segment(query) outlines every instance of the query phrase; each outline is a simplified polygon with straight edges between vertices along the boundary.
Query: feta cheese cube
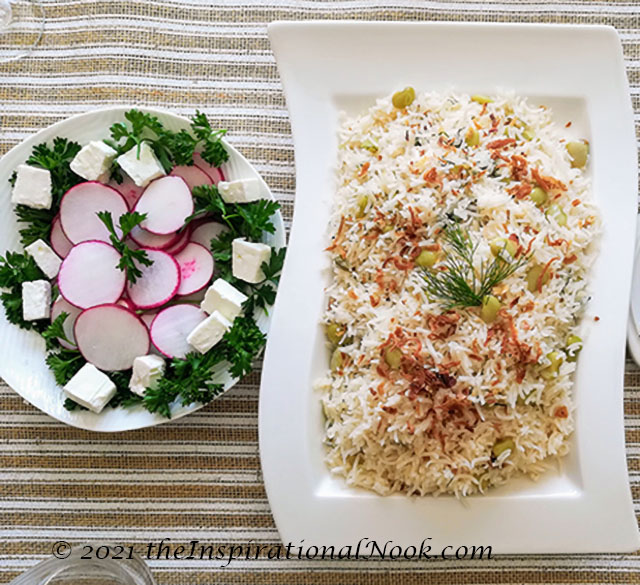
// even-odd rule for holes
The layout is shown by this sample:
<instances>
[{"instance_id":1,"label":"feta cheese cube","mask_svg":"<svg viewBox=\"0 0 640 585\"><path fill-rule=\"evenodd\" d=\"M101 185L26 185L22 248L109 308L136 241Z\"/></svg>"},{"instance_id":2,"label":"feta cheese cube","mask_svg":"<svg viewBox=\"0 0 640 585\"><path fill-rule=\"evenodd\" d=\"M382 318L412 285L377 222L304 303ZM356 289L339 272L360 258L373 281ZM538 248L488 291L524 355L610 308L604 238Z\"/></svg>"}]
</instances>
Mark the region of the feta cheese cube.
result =
<instances>
[{"instance_id":1,"label":"feta cheese cube","mask_svg":"<svg viewBox=\"0 0 640 585\"><path fill-rule=\"evenodd\" d=\"M136 357L133 362L133 370L129 385L131 391L138 395L143 396L146 389L152 387L157 381L161 379L164 374L165 368L165 363L164 359L156 355L147 355Z\"/></svg>"},{"instance_id":2,"label":"feta cheese cube","mask_svg":"<svg viewBox=\"0 0 640 585\"><path fill-rule=\"evenodd\" d=\"M201 309L210 315L217 310L227 319L232 322L242 311L242 304L249 298L223 279L219 278L209 287L201 304Z\"/></svg>"},{"instance_id":3,"label":"feta cheese cube","mask_svg":"<svg viewBox=\"0 0 640 585\"><path fill-rule=\"evenodd\" d=\"M41 239L39 239L34 242L25 248L25 250L29 255L33 257L38 267L45 273L47 277L51 279L57 276L62 262L61 258Z\"/></svg>"},{"instance_id":4,"label":"feta cheese cube","mask_svg":"<svg viewBox=\"0 0 640 585\"><path fill-rule=\"evenodd\" d=\"M45 319L50 318L51 296L51 284L45 280L37 280L22 283L22 295L23 317L26 321Z\"/></svg>"},{"instance_id":5,"label":"feta cheese cube","mask_svg":"<svg viewBox=\"0 0 640 585\"><path fill-rule=\"evenodd\" d=\"M161 176L165 175L164 170L154 153L152 148L147 142L143 142L140 147L139 158L137 145L116 159L121 168L128 174L137 186L144 187L152 180Z\"/></svg>"},{"instance_id":6,"label":"feta cheese cube","mask_svg":"<svg viewBox=\"0 0 640 585\"><path fill-rule=\"evenodd\" d=\"M116 393L116 386L107 375L97 369L94 365L87 363L71 378L63 388L63 390L68 397L83 406L96 413L100 412Z\"/></svg>"},{"instance_id":7,"label":"feta cheese cube","mask_svg":"<svg viewBox=\"0 0 640 585\"><path fill-rule=\"evenodd\" d=\"M109 170L117 154L116 151L102 141L91 141L81 149L71 162L70 165L71 170L86 180L93 181L97 180Z\"/></svg>"},{"instance_id":8,"label":"feta cheese cube","mask_svg":"<svg viewBox=\"0 0 640 585\"><path fill-rule=\"evenodd\" d=\"M17 168L17 172L15 184L13 188L11 200L13 204L21 204L36 209L50 209L52 202L51 179L50 171L21 163Z\"/></svg>"},{"instance_id":9,"label":"feta cheese cube","mask_svg":"<svg viewBox=\"0 0 640 585\"><path fill-rule=\"evenodd\" d=\"M242 238L233 239L232 246L232 268L233 276L250 283L258 283L266 278L261 268L263 262L269 262L271 255L271 247L265 244L249 242Z\"/></svg>"},{"instance_id":10,"label":"feta cheese cube","mask_svg":"<svg viewBox=\"0 0 640 585\"><path fill-rule=\"evenodd\" d=\"M228 329L232 326L232 323L228 320L218 311L214 311L210 316L196 326L187 337L188 343L198 351L202 353L206 352L219 342Z\"/></svg>"},{"instance_id":11,"label":"feta cheese cube","mask_svg":"<svg viewBox=\"0 0 640 585\"><path fill-rule=\"evenodd\" d=\"M228 182L226 181L220 181L217 185L218 190L223 200L228 203L244 203L258 200L264 198L260 182L258 179L242 179Z\"/></svg>"}]
</instances>

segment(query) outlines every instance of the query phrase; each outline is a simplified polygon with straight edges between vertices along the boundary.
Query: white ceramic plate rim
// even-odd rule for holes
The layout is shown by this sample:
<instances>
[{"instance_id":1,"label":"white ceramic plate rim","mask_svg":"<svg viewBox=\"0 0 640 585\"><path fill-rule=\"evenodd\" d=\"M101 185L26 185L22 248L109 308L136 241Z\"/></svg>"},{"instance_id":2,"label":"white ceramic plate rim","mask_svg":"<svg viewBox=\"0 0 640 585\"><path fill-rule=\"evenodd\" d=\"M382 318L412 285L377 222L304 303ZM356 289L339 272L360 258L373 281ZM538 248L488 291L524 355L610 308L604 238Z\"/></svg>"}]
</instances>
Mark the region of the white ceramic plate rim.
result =
<instances>
[{"instance_id":1,"label":"white ceramic plate rim","mask_svg":"<svg viewBox=\"0 0 640 585\"><path fill-rule=\"evenodd\" d=\"M447 544L488 544L498 553L610 552L635 550L640 544L627 476L622 406L625 338L636 215L636 155L633 118L619 40L613 28L596 26L429 23L290 22L270 24L269 33L286 93L294 137L297 175L296 202L292 231L264 363L260 399L260 447L267 493L282 540L317 545L355 545L361 537L409 545L431 536L435 550ZM409 84L422 89L452 89L483 94L509 87L519 94L581 105L585 113L582 128L592 141L591 168L594 192L606 224L592 280L591 331L583 350L576 377L576 424L569 467L534 484L520 479L485 496L468 498L463 504L450 497L428 498L383 497L346 487L340 480L330 476L321 459L322 414L310 384L319 359L326 359L319 322L324 300L322 269L328 265L321 252L333 188L332 171L336 147L337 109L353 100L382 95ZM608 285L607 275L615 275L615 286Z\"/></svg>"},{"instance_id":2,"label":"white ceramic plate rim","mask_svg":"<svg viewBox=\"0 0 640 585\"><path fill-rule=\"evenodd\" d=\"M66 411L62 405L64 399L61 388L56 385L52 375L44 363L45 350L42 338L36 333L21 330L6 320L4 309L0 308L0 376L23 398L44 412L56 419L72 426L95 431L112 432L136 429L153 426L178 419L205 406L199 403L183 406L176 401L171 408L172 418L168 419L160 415L150 413L140 406L114 409L107 408L98 415L88 411ZM134 107L157 116L165 123L176 128L189 128L189 120L164 109L139 106L110 106L71 116L39 131L14 147L0 159L0 189L3 226L0 230L0 246L2 256L8 250L13 251L22 250L17 233L17 223L9 202L10 190L7 180L17 165L25 161L31 153L33 146L57 136L63 136L84 144L91 139L107 138L109 126L116 121L124 121L124 113ZM258 178L262 183L263 190L273 200L273 194L258 173L239 151L225 141L225 147L229 153L229 161L222 166L227 179L248 178ZM285 245L285 234L282 216L278 211L275 222L276 232L267 238L267 242L279 248ZM221 371L216 377L228 390L238 381ZM257 321L261 329L267 333L271 317L260 316ZM100 136L90 136L87 129L99 125Z\"/></svg>"}]
</instances>

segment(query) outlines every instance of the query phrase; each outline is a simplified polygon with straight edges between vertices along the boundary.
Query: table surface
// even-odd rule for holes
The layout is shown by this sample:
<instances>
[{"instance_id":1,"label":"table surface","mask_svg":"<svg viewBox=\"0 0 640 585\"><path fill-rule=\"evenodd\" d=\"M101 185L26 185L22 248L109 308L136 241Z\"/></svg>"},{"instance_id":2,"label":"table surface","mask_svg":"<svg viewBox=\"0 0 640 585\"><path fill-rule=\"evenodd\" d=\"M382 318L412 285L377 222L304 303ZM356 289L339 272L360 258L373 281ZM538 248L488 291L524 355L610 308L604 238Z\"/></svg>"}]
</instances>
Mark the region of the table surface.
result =
<instances>
[{"instance_id":1,"label":"table surface","mask_svg":"<svg viewBox=\"0 0 640 585\"><path fill-rule=\"evenodd\" d=\"M183 2L135 0L45 0L46 24L42 42L29 58L0 66L0 154L38 129L73 114L109 104L158 105L188 116L198 107L229 132L229 138L256 166L282 204L286 224L289 228L294 199L294 160L288 116L275 62L266 34L266 24L277 19L434 20L610 24L616 27L622 39L636 121L636 132L640 139L640 2L598 2L530 0L487 2L412 0L187 0ZM257 420L260 368L222 398L187 418L150 429L105 436L64 426L36 410L0 381L0 583L6 583L35 563L50 556L53 542L113 541L146 550L147 543L168 539L173 547L194 540L215 546L238 543L273 544L280 542L262 484L258 449ZM263 554L261 558L235 561L227 568L219 561L159 559L148 562L159 583L321 584L434 583L640 583L639 554L501 557L490 561L332 561L270 560ZM629 474L637 512L640 506L640 371L628 361L625 379L625 425Z\"/></svg>"}]
</instances>

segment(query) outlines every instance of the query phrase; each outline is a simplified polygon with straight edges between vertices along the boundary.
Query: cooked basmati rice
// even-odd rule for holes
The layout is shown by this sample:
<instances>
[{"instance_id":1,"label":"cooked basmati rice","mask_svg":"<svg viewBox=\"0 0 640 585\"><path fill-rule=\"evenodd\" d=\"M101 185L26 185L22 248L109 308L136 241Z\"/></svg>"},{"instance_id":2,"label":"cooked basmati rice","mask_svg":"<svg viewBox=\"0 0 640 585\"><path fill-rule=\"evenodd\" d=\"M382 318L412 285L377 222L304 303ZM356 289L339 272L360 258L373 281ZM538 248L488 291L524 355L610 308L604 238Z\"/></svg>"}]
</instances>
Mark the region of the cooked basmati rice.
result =
<instances>
[{"instance_id":1,"label":"cooked basmati rice","mask_svg":"<svg viewBox=\"0 0 640 585\"><path fill-rule=\"evenodd\" d=\"M324 322L341 341L332 347L332 368L318 384L326 420L326 462L332 473L344 477L348 485L364 487L384 495L399 492L418 495L451 493L462 497L503 483L517 473L536 478L569 450L568 439L574 428L571 391L576 364L568 355L580 345L567 347L568 337L577 334L587 298L587 276L595 257L600 221L583 168L573 168L566 147L566 130L553 122L551 112L512 95L493 96L490 104L464 94L419 94L407 109L395 109L389 96L360 116L344 120L340 132L337 188L330 227L333 270ZM440 270L450 250L443 246L443 230L446 225L460 225L477 246L473 260L476 272L495 258L489 244L497 238L510 239L518 244L517 258L529 256L524 265L491 290L502 306L494 322L482 321L479 307L448 309L426 289L425 270ZM432 251L439 260L432 269L414 265L423 250ZM535 186L544 187L550 200L538 208L528 193ZM528 290L527 275L532 266L545 267L543 276L534 281L535 291ZM562 360L556 376L551 361L555 358Z\"/></svg>"}]
</instances>

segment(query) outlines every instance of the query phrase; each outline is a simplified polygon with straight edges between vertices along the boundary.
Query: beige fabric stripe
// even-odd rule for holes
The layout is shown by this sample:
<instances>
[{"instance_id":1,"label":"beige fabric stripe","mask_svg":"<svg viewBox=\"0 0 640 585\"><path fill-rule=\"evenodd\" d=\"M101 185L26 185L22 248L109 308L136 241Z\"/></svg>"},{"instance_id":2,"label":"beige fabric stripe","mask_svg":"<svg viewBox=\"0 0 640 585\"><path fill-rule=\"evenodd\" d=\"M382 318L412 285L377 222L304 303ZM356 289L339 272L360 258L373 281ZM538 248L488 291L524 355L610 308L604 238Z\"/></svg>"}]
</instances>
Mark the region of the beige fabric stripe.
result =
<instances>
[{"instance_id":1,"label":"beige fabric stripe","mask_svg":"<svg viewBox=\"0 0 640 585\"><path fill-rule=\"evenodd\" d=\"M265 26L275 19L458 20L613 24L621 35L635 114L636 134L640 146L640 1L525 0L490 2L454 0L193 0L43 0L48 22L40 47L26 60L0 65L0 154L43 126L93 107L120 103L164 106L185 115L199 107L231 132L228 138L257 166L283 204L285 223L290 226L295 186L293 148L285 102ZM110 540L143 547L146 542L171 538L174 545L195 539L211 545L253 542L275 545L279 540L261 479L257 440L259 369L232 391L192 416L151 429L106 435L65 427L34 409L0 382L0 583L6 583L30 566L47 557L54 541ZM150 565L160 583L181 585L203 583L286 585L313 584L360 585L575 583L640 583L639 554L532 557L504 557L491 561L390 562L270 560L262 557L239 561L224 569L219 562L187 560L151 560ZM628 361L625 377L625 429L630 479L636 510L640 514L640 370ZM16 43L33 35L35 23L30 22L8 39Z\"/></svg>"}]
</instances>

